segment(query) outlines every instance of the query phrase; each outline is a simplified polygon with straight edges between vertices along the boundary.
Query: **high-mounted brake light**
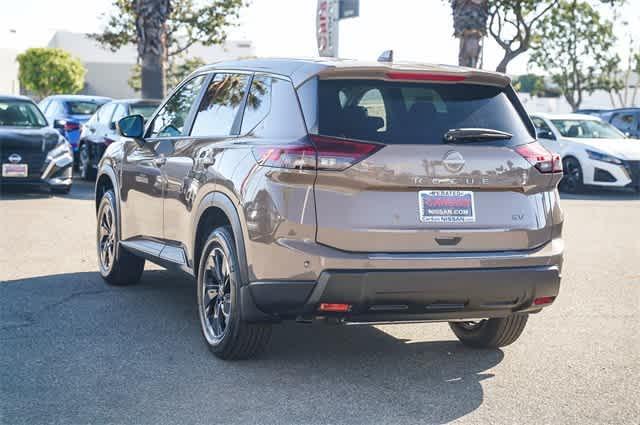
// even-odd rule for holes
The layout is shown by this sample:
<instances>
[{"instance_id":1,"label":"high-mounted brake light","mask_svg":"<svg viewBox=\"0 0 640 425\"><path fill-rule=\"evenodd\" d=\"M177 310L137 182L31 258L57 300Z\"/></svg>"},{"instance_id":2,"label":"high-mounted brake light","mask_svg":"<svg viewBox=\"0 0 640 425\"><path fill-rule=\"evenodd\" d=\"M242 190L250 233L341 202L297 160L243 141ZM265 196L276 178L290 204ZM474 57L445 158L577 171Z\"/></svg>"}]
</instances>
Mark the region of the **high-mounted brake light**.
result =
<instances>
[{"instance_id":1,"label":"high-mounted brake light","mask_svg":"<svg viewBox=\"0 0 640 425\"><path fill-rule=\"evenodd\" d=\"M309 137L312 143L290 144L275 146L255 147L252 152L259 165L270 167L292 169L311 169L335 171L342 171L361 161L381 149L383 145L317 135L310 135Z\"/></svg>"},{"instance_id":2,"label":"high-mounted brake light","mask_svg":"<svg viewBox=\"0 0 640 425\"><path fill-rule=\"evenodd\" d=\"M542 173L559 173L563 171L561 159L559 155L548 150L539 143L537 142L533 142L527 144L521 145L514 148L515 151L523 157L531 164Z\"/></svg>"},{"instance_id":3,"label":"high-mounted brake light","mask_svg":"<svg viewBox=\"0 0 640 425\"><path fill-rule=\"evenodd\" d=\"M466 80L465 76L460 75L437 73L430 73L408 72L399 72L393 71L386 74L389 79L396 80L409 80L432 81L453 82L457 82Z\"/></svg>"}]
</instances>

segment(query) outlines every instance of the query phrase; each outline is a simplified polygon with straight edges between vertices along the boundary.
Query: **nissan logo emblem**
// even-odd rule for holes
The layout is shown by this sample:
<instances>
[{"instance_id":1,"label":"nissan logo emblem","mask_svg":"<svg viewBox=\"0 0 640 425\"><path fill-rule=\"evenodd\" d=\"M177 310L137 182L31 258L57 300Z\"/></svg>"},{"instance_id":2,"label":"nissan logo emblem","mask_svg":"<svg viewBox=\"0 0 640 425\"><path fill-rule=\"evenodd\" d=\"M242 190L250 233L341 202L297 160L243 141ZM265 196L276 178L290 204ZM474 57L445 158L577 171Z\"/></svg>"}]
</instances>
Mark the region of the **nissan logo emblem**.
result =
<instances>
[{"instance_id":1,"label":"nissan logo emblem","mask_svg":"<svg viewBox=\"0 0 640 425\"><path fill-rule=\"evenodd\" d=\"M9 156L8 159L11 163L19 163L22 159L22 157L18 154L14 153Z\"/></svg>"},{"instance_id":2,"label":"nissan logo emblem","mask_svg":"<svg viewBox=\"0 0 640 425\"><path fill-rule=\"evenodd\" d=\"M465 161L462 155L458 152L453 150L446 153L443 158L443 164L446 169L452 173L456 173L462 170L465 164Z\"/></svg>"}]
</instances>

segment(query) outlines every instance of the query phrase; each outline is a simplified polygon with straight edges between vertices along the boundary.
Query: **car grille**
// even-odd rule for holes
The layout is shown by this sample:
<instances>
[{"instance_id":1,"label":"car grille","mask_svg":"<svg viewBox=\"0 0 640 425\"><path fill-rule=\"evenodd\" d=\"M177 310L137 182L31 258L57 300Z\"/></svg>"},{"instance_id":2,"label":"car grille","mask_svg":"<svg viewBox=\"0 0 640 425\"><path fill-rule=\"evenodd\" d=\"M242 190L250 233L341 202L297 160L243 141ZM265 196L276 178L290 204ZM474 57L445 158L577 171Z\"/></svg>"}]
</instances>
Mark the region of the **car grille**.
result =
<instances>
[{"instance_id":1,"label":"car grille","mask_svg":"<svg viewBox=\"0 0 640 425\"><path fill-rule=\"evenodd\" d=\"M40 150L34 151L26 151L19 151L14 152L18 154L22 157L21 164L28 164L28 178L32 179L35 178L39 178L44 170L44 164L46 157L47 153ZM8 163L7 156L6 154L2 159L2 163ZM10 153L14 153L13 151Z\"/></svg>"},{"instance_id":2,"label":"car grille","mask_svg":"<svg viewBox=\"0 0 640 425\"><path fill-rule=\"evenodd\" d=\"M624 165L632 181L631 186L638 188L640 188L640 161L625 161Z\"/></svg>"}]
</instances>

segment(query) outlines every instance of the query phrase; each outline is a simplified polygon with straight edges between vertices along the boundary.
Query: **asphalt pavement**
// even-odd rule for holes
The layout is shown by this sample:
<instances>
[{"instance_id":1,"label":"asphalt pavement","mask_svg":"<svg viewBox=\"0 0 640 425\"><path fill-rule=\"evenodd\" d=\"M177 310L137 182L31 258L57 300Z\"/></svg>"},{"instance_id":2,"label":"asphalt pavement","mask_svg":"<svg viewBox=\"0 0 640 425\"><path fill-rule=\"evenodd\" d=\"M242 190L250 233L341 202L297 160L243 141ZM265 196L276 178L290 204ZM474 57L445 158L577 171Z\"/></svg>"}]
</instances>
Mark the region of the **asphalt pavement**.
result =
<instances>
[{"instance_id":1,"label":"asphalt pavement","mask_svg":"<svg viewBox=\"0 0 640 425\"><path fill-rule=\"evenodd\" d=\"M14 192L0 195L0 424L203 424L207 423L384 424L444 423L543 424L640 423L640 196L633 194L601 191L562 199L565 212L566 262L559 300L541 314L532 316L523 335L516 343L501 350L470 350L458 343L446 324L426 324L371 326L341 326L290 324L276 326L268 352L251 361L225 362L214 358L203 343L197 319L194 281L150 265L138 286L119 288L105 286L97 271L95 247L95 210L92 185L78 182L68 196Z\"/></svg>"}]
</instances>

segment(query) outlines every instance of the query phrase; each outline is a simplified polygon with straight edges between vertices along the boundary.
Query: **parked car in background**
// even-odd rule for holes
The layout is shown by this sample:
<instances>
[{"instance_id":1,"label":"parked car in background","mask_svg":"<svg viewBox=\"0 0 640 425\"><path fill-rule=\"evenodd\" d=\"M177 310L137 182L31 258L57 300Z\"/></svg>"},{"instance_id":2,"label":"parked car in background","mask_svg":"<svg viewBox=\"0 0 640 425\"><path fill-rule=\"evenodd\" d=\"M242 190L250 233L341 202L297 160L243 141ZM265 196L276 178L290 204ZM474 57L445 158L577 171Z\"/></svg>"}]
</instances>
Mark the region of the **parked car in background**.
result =
<instances>
[{"instance_id":1,"label":"parked car in background","mask_svg":"<svg viewBox=\"0 0 640 425\"><path fill-rule=\"evenodd\" d=\"M75 158L77 161L78 144L80 137L82 125L94 114L99 107L112 99L105 97L78 95L54 95L45 98L38 105L51 125L56 129L68 140L72 147L75 154Z\"/></svg>"},{"instance_id":2,"label":"parked car in background","mask_svg":"<svg viewBox=\"0 0 640 425\"><path fill-rule=\"evenodd\" d=\"M640 142L626 137L623 133L611 125L594 116L581 114L570 114L558 115L538 113L530 116L537 130L538 140L546 147L560 154L563 162L564 176L559 186L561 190L569 192L580 192L585 186L620 187L628 187L640 191Z\"/></svg>"},{"instance_id":3,"label":"parked car in background","mask_svg":"<svg viewBox=\"0 0 640 425\"><path fill-rule=\"evenodd\" d=\"M633 138L640 139L640 108L622 108L606 111L602 111L599 115L603 120L610 123L626 135Z\"/></svg>"},{"instance_id":4,"label":"parked car in background","mask_svg":"<svg viewBox=\"0 0 640 425\"><path fill-rule=\"evenodd\" d=\"M78 168L83 179L90 180L95 178L97 166L107 146L120 138L117 132L117 122L122 118L129 115L142 115L145 120L152 115L160 104L160 100L127 99L108 102L100 107L96 113L86 122L80 135L78 159Z\"/></svg>"},{"instance_id":5,"label":"parked car in background","mask_svg":"<svg viewBox=\"0 0 640 425\"><path fill-rule=\"evenodd\" d=\"M61 134L49 126L47 120L35 103L26 97L14 96L0 96L0 161L2 168L0 176L0 193L5 185L30 185L45 186L56 192L66 193L70 190L72 183L73 152L71 146Z\"/></svg>"},{"instance_id":6,"label":"parked car in background","mask_svg":"<svg viewBox=\"0 0 640 425\"><path fill-rule=\"evenodd\" d=\"M500 347L512 343L522 334L529 316L552 304L559 292L563 253L562 230L563 216L556 187L562 177L561 160L535 141L535 130L508 78L502 74L450 66L379 63L335 60L257 59L220 63L197 70L174 90L145 127L139 115L122 118L118 126L124 137L108 147L100 163L96 193L98 267L103 278L111 285L135 284L140 278L146 260L191 274L197 281L198 314L204 340L214 354L224 359L248 358L266 346L272 324L285 320L309 321L318 318L348 323L445 321L464 344L474 347Z\"/></svg>"}]
</instances>

